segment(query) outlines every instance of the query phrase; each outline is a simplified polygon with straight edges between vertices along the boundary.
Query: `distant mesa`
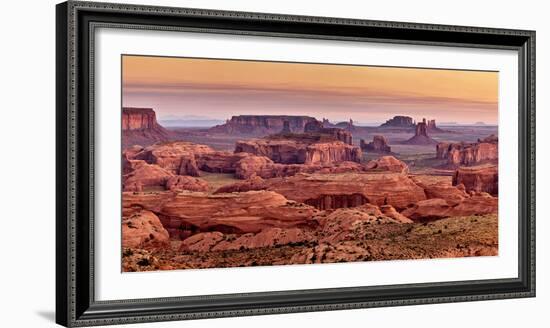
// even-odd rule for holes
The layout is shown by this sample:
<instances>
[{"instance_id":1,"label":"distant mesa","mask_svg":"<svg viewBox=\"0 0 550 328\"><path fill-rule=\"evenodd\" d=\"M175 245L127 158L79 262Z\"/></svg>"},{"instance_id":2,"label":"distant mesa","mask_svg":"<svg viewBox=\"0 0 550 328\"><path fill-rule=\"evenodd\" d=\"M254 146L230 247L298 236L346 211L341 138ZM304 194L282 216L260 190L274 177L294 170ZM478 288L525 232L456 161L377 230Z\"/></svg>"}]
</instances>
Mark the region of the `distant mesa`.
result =
<instances>
[{"instance_id":1,"label":"distant mesa","mask_svg":"<svg viewBox=\"0 0 550 328\"><path fill-rule=\"evenodd\" d=\"M388 154L391 153L391 148L388 144L387 139L382 135L374 135L373 140L373 141L368 143L366 142L362 138L360 141L360 147L362 151L369 153L384 153Z\"/></svg>"},{"instance_id":2,"label":"distant mesa","mask_svg":"<svg viewBox=\"0 0 550 328\"><path fill-rule=\"evenodd\" d=\"M402 142L402 144L413 145L435 145L439 143L430 137L429 138L428 131L428 124L424 118L423 121L416 124L415 135L411 138L407 140ZM431 120L433 121L433 126L435 126L435 120Z\"/></svg>"},{"instance_id":3,"label":"distant mesa","mask_svg":"<svg viewBox=\"0 0 550 328\"><path fill-rule=\"evenodd\" d=\"M354 121L350 118L349 121L345 121L336 123L331 123L328 119L324 118L323 118L322 122L322 126L326 128L337 128L344 129L348 131L352 131L356 130L357 127L354 125Z\"/></svg>"},{"instance_id":4,"label":"distant mesa","mask_svg":"<svg viewBox=\"0 0 550 328\"><path fill-rule=\"evenodd\" d=\"M138 144L144 146L152 144L159 141L168 141L171 137L171 133L163 127L157 122L155 111L151 108L122 107L122 141L123 147L126 147Z\"/></svg>"},{"instance_id":5,"label":"distant mesa","mask_svg":"<svg viewBox=\"0 0 550 328\"><path fill-rule=\"evenodd\" d=\"M395 116L378 127L384 129L390 128L397 129L404 129L412 131L416 129L418 124L414 121L412 117L406 116ZM434 119L427 120L423 119L423 123L425 123L427 131L431 133L439 133L448 132L441 129L437 127L436 120Z\"/></svg>"},{"instance_id":6,"label":"distant mesa","mask_svg":"<svg viewBox=\"0 0 550 328\"><path fill-rule=\"evenodd\" d=\"M412 128L415 126L415 122L414 122L412 117L404 116L394 116L394 117L388 120L379 127L386 128Z\"/></svg>"},{"instance_id":7,"label":"distant mesa","mask_svg":"<svg viewBox=\"0 0 550 328\"><path fill-rule=\"evenodd\" d=\"M233 116L223 124L215 126L209 129L209 132L214 133L221 133L235 135L242 135L263 136L271 134L280 133L284 128L292 133L302 133L306 124L310 122L318 122L315 118L308 116L271 115L241 115L237 116Z\"/></svg>"}]
</instances>

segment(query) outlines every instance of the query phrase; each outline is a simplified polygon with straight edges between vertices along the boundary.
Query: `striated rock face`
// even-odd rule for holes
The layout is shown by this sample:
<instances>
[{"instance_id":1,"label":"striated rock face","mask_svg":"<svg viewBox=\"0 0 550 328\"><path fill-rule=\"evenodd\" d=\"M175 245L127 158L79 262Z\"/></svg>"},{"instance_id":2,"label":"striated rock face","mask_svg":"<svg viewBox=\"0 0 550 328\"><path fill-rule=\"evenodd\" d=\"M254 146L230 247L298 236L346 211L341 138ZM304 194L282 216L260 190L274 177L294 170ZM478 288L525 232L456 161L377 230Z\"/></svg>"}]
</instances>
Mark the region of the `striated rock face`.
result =
<instances>
[{"instance_id":1,"label":"striated rock face","mask_svg":"<svg viewBox=\"0 0 550 328\"><path fill-rule=\"evenodd\" d=\"M127 217L123 217L122 222L122 246L132 248L163 248L169 246L169 234L164 228L159 219L154 213L146 210L142 210Z\"/></svg>"},{"instance_id":2,"label":"striated rock face","mask_svg":"<svg viewBox=\"0 0 550 328\"><path fill-rule=\"evenodd\" d=\"M349 173L336 175L330 174L313 174L309 175L301 174L275 181L266 189L282 194L290 200L317 205L325 209L333 209L344 204L348 206L370 203L378 206L391 205L400 211L408 206L426 198L424 190L416 184L406 175L398 173Z\"/></svg>"},{"instance_id":3,"label":"striated rock face","mask_svg":"<svg viewBox=\"0 0 550 328\"><path fill-rule=\"evenodd\" d=\"M170 132L158 124L154 110L150 108L136 108L124 107L122 110L122 141L123 147L127 147L131 145L148 145L155 142L168 140L170 137Z\"/></svg>"},{"instance_id":4,"label":"striated rock face","mask_svg":"<svg viewBox=\"0 0 550 328\"><path fill-rule=\"evenodd\" d=\"M494 195L498 195L498 167L494 165L480 165L482 166L466 167L459 167L455 172L453 176L453 185L463 185L468 192L486 192Z\"/></svg>"},{"instance_id":5,"label":"striated rock face","mask_svg":"<svg viewBox=\"0 0 550 328\"><path fill-rule=\"evenodd\" d=\"M364 142L366 141L362 139L360 141L360 146L361 150L365 152L380 153L391 153L391 148L392 147L388 146L387 139L382 135L375 135L372 142L368 143Z\"/></svg>"},{"instance_id":6,"label":"striated rock face","mask_svg":"<svg viewBox=\"0 0 550 328\"><path fill-rule=\"evenodd\" d=\"M261 136L278 133L283 130L295 133L302 133L306 124L317 120L315 118L307 116L296 116L274 115L240 115L238 116L234 116L224 124L216 126L210 129L210 132L215 133L223 133L241 135L248 135Z\"/></svg>"},{"instance_id":7,"label":"striated rock face","mask_svg":"<svg viewBox=\"0 0 550 328\"><path fill-rule=\"evenodd\" d=\"M480 139L477 143L438 143L436 147L436 157L439 159L447 159L447 164L451 166L465 165L467 166L487 162L496 162L498 159L498 137L492 135L484 139Z\"/></svg>"},{"instance_id":8,"label":"striated rock face","mask_svg":"<svg viewBox=\"0 0 550 328\"><path fill-rule=\"evenodd\" d=\"M438 143L438 142L430 137L429 138L428 131L428 126L425 119L423 119L423 121L416 124L415 133L415 135L411 138L407 140L402 142L403 144L416 145L434 145Z\"/></svg>"},{"instance_id":9,"label":"striated rock face","mask_svg":"<svg viewBox=\"0 0 550 328\"><path fill-rule=\"evenodd\" d=\"M352 146L339 141L323 142L313 141L309 139L251 139L253 140L239 141L236 144L235 153L243 152L259 156L264 156L277 163L288 164L327 164L347 161L356 162L360 162L361 156L361 152L358 147Z\"/></svg>"},{"instance_id":10,"label":"striated rock face","mask_svg":"<svg viewBox=\"0 0 550 328\"><path fill-rule=\"evenodd\" d=\"M269 191L249 191L251 192L212 195L198 192L168 193L123 193L123 208L126 212L130 213L136 209L146 209L155 213L173 238L184 238L199 232L218 231L224 233L236 233L240 234L250 232L257 233L266 228L273 227L287 228L305 226L314 223L311 219L317 210L307 205L290 202L282 195Z\"/></svg>"},{"instance_id":11,"label":"striated rock face","mask_svg":"<svg viewBox=\"0 0 550 328\"><path fill-rule=\"evenodd\" d=\"M413 119L412 117L404 116L394 116L394 117L388 120L379 127L389 127L406 128L410 128L414 127Z\"/></svg>"},{"instance_id":12,"label":"striated rock face","mask_svg":"<svg viewBox=\"0 0 550 328\"><path fill-rule=\"evenodd\" d=\"M374 160L370 160L365 166L367 170L374 171L382 171L402 173L408 173L408 166L403 162L399 160L392 156L384 156Z\"/></svg>"},{"instance_id":13,"label":"striated rock face","mask_svg":"<svg viewBox=\"0 0 550 328\"><path fill-rule=\"evenodd\" d=\"M306 156L304 164L329 164L347 161L352 162L361 162L361 152L358 147L345 144L341 142L332 142L330 143L318 143L307 146L306 151Z\"/></svg>"}]
</instances>

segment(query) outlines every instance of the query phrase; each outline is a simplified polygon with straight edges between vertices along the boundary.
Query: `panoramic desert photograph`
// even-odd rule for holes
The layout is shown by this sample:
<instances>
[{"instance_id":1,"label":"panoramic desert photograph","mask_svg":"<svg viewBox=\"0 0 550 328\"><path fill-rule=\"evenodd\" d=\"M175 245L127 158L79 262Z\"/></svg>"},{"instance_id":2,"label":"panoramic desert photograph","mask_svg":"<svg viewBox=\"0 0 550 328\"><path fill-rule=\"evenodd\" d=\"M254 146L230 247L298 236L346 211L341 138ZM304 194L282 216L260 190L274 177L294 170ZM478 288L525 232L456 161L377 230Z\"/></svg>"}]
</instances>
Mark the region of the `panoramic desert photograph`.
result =
<instances>
[{"instance_id":1,"label":"panoramic desert photograph","mask_svg":"<svg viewBox=\"0 0 550 328\"><path fill-rule=\"evenodd\" d=\"M498 72L394 67L122 55L122 163L122 255L122 272L310 264L348 262L498 256Z\"/></svg>"}]
</instances>

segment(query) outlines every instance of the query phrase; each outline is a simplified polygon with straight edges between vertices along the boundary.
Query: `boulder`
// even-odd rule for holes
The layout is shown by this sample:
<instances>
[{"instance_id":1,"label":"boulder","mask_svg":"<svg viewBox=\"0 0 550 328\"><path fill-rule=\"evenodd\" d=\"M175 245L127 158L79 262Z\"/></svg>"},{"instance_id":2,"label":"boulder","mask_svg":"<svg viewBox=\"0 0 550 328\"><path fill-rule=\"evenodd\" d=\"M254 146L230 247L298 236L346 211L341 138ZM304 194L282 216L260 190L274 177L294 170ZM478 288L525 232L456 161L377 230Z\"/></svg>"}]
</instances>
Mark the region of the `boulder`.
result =
<instances>
[{"instance_id":1,"label":"boulder","mask_svg":"<svg viewBox=\"0 0 550 328\"><path fill-rule=\"evenodd\" d=\"M159 219L152 211L143 210L126 217L122 217L122 246L130 248L164 248L169 246L169 235L166 229L165 230Z\"/></svg>"}]
</instances>

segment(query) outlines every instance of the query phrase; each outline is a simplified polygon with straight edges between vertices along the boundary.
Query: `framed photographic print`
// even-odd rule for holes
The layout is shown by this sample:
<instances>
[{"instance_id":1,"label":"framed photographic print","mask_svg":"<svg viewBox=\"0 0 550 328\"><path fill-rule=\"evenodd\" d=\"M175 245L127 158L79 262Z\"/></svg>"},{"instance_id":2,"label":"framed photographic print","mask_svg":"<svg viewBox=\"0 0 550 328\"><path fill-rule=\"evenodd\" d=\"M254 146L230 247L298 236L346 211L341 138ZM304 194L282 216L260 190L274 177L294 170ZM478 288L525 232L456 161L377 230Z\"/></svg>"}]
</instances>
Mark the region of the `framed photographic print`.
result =
<instances>
[{"instance_id":1,"label":"framed photographic print","mask_svg":"<svg viewBox=\"0 0 550 328\"><path fill-rule=\"evenodd\" d=\"M57 292L56 321L63 326L82 326L482 300L535 296L535 31L236 12L70 1L57 5Z\"/></svg>"}]
</instances>

